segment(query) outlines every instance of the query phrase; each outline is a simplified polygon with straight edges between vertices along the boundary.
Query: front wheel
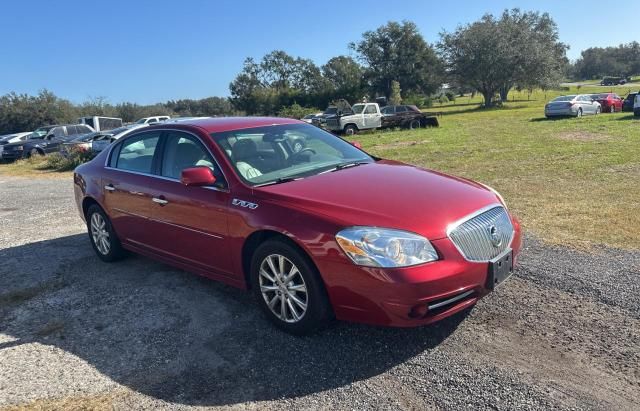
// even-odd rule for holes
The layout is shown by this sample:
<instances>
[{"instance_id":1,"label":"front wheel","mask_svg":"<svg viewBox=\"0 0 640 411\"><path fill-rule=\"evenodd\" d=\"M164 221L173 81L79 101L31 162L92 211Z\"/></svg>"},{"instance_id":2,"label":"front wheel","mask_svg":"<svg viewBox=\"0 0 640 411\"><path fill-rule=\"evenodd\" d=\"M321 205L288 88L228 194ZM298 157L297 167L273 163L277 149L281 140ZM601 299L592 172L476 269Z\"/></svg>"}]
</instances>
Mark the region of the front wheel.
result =
<instances>
[{"instance_id":1,"label":"front wheel","mask_svg":"<svg viewBox=\"0 0 640 411\"><path fill-rule=\"evenodd\" d=\"M348 124L350 125L345 126L344 130L344 134L348 136L352 136L356 134L358 130L356 126L352 124Z\"/></svg>"},{"instance_id":2,"label":"front wheel","mask_svg":"<svg viewBox=\"0 0 640 411\"><path fill-rule=\"evenodd\" d=\"M42 155L43 154L36 149L34 148L32 149L31 149L29 153L29 157L37 157Z\"/></svg>"},{"instance_id":3,"label":"front wheel","mask_svg":"<svg viewBox=\"0 0 640 411\"><path fill-rule=\"evenodd\" d=\"M577 118L581 118L583 115L583 113L582 108L579 108L576 115Z\"/></svg>"},{"instance_id":4,"label":"front wheel","mask_svg":"<svg viewBox=\"0 0 640 411\"><path fill-rule=\"evenodd\" d=\"M308 334L322 327L329 317L330 307L322 281L319 275L307 257L291 245L283 241L271 240L260 245L256 250L252 258L251 269L251 285L260 306L271 322L284 331L298 335Z\"/></svg>"},{"instance_id":5,"label":"front wheel","mask_svg":"<svg viewBox=\"0 0 640 411\"><path fill-rule=\"evenodd\" d=\"M100 259L106 262L110 262L118 260L122 258L126 255L106 213L96 204L89 207L86 217L89 235L94 250Z\"/></svg>"},{"instance_id":6,"label":"front wheel","mask_svg":"<svg viewBox=\"0 0 640 411\"><path fill-rule=\"evenodd\" d=\"M595 113L596 115L600 114L601 110L601 108L599 107L597 107Z\"/></svg>"},{"instance_id":7,"label":"front wheel","mask_svg":"<svg viewBox=\"0 0 640 411\"><path fill-rule=\"evenodd\" d=\"M612 105L610 108L610 113L614 113L616 112L615 107L615 105Z\"/></svg>"}]
</instances>

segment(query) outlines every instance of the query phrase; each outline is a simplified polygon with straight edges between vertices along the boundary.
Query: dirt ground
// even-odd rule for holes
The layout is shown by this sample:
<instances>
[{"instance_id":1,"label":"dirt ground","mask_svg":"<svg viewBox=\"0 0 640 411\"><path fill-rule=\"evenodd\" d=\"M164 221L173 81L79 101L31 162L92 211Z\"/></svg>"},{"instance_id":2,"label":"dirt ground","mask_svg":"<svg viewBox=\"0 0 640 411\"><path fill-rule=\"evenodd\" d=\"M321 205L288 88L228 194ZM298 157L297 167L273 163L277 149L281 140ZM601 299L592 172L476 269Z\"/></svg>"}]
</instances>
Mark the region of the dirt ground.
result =
<instances>
[{"instance_id":1,"label":"dirt ground","mask_svg":"<svg viewBox=\"0 0 640 411\"><path fill-rule=\"evenodd\" d=\"M529 235L516 274L472 310L429 327L393 330L338 322L320 334L302 338L287 335L269 326L249 294L135 255L115 264L104 264L95 256L73 202L72 183L66 179L28 179L0 176L0 408L37 409L85 408L106 409L141 409L209 407L288 409L575 409L632 410L640 404L640 252L600 248L588 253L561 247L549 247Z\"/></svg>"}]
</instances>

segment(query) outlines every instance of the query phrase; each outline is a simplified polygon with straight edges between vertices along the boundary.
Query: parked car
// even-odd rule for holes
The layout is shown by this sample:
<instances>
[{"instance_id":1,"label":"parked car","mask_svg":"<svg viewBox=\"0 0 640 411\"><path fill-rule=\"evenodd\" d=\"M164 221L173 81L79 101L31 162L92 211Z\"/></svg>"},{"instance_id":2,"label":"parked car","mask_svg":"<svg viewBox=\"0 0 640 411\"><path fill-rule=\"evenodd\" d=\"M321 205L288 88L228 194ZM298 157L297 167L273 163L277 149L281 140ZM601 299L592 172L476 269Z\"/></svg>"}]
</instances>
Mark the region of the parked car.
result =
<instances>
[{"instance_id":1,"label":"parked car","mask_svg":"<svg viewBox=\"0 0 640 411\"><path fill-rule=\"evenodd\" d=\"M623 102L621 98L615 93L601 93L597 94L592 94L591 98L599 103L600 103L602 112L608 112L613 113L622 111Z\"/></svg>"},{"instance_id":2,"label":"parked car","mask_svg":"<svg viewBox=\"0 0 640 411\"><path fill-rule=\"evenodd\" d=\"M634 106L633 108L634 116L640 116L640 94L637 94L635 97Z\"/></svg>"},{"instance_id":3,"label":"parked car","mask_svg":"<svg viewBox=\"0 0 640 411\"><path fill-rule=\"evenodd\" d=\"M313 119L315 118L323 115L322 111L321 113L309 114L304 116L301 120L309 124L311 124L313 123Z\"/></svg>"},{"instance_id":4,"label":"parked car","mask_svg":"<svg viewBox=\"0 0 640 411\"><path fill-rule=\"evenodd\" d=\"M390 105L384 107L381 109L382 117L382 127L399 127L412 129L429 126L437 127L439 124L437 117L425 115L419 108L414 105Z\"/></svg>"},{"instance_id":5,"label":"parked car","mask_svg":"<svg viewBox=\"0 0 640 411\"><path fill-rule=\"evenodd\" d=\"M4 150L4 146L8 144L20 142L25 140L32 132L23 132L21 133L17 133L4 135L0 136L0 161L2 158L2 151Z\"/></svg>"},{"instance_id":6,"label":"parked car","mask_svg":"<svg viewBox=\"0 0 640 411\"><path fill-rule=\"evenodd\" d=\"M622 111L625 112L633 112L634 102L635 98L638 93L634 93L629 93L625 98L623 101Z\"/></svg>"},{"instance_id":7,"label":"parked car","mask_svg":"<svg viewBox=\"0 0 640 411\"><path fill-rule=\"evenodd\" d=\"M382 114L379 105L376 103L360 103L352 106L351 110L353 114L336 117L327 118L326 124L326 128L331 131L338 133L343 133L347 135L353 135L362 130L373 129L382 127Z\"/></svg>"},{"instance_id":8,"label":"parked car","mask_svg":"<svg viewBox=\"0 0 640 411\"><path fill-rule=\"evenodd\" d=\"M148 117L142 118L136 121L135 124L146 124L148 125L168 120L172 117L169 116L151 116L153 117Z\"/></svg>"},{"instance_id":9,"label":"parked car","mask_svg":"<svg viewBox=\"0 0 640 411\"><path fill-rule=\"evenodd\" d=\"M351 106L346 99L340 99L333 102L327 107L323 113L319 115L312 119L312 124L313 124L319 127L325 127L328 119L335 119L344 115L349 115L353 114Z\"/></svg>"},{"instance_id":10,"label":"parked car","mask_svg":"<svg viewBox=\"0 0 640 411\"><path fill-rule=\"evenodd\" d=\"M121 127L123 123L121 118L117 118L97 116L85 116L87 117L82 117L77 120L77 124L85 124L91 127L95 132L110 130L116 128Z\"/></svg>"},{"instance_id":11,"label":"parked car","mask_svg":"<svg viewBox=\"0 0 640 411\"><path fill-rule=\"evenodd\" d=\"M591 95L577 95L559 96L545 105L545 117L567 116L582 117L583 115L592 114L597 115L602 111L600 103L592 99Z\"/></svg>"},{"instance_id":12,"label":"parked car","mask_svg":"<svg viewBox=\"0 0 640 411\"><path fill-rule=\"evenodd\" d=\"M243 289L251 289L269 320L287 332L302 334L318 329L333 315L340 320L404 327L428 324L469 308L509 277L521 247L521 230L518 221L510 214L500 194L482 184L390 160L373 157L336 136L296 119L258 118L214 118L157 125L129 134L74 171L74 194L80 214L87 223L90 241L99 259L109 262L124 258L126 249ZM295 154L287 143L289 134L303 135L308 143L305 149Z\"/></svg>"},{"instance_id":13,"label":"parked car","mask_svg":"<svg viewBox=\"0 0 640 411\"><path fill-rule=\"evenodd\" d=\"M626 84L627 82L627 78L623 77L604 77L600 84L601 86L622 85Z\"/></svg>"},{"instance_id":14,"label":"parked car","mask_svg":"<svg viewBox=\"0 0 640 411\"><path fill-rule=\"evenodd\" d=\"M58 152L62 143L82 134L86 134L94 131L88 125L70 125L59 125L45 126L38 129L28 136L26 140L15 143L4 145L2 156L2 160L12 160L26 158L36 155L44 155L54 152Z\"/></svg>"},{"instance_id":15,"label":"parked car","mask_svg":"<svg viewBox=\"0 0 640 411\"><path fill-rule=\"evenodd\" d=\"M80 135L65 142L60 145L60 154L67 157L74 151L85 151L83 152L93 151L93 142L105 141L107 145L112 142L113 134L110 130L103 132L94 132L82 135Z\"/></svg>"}]
</instances>

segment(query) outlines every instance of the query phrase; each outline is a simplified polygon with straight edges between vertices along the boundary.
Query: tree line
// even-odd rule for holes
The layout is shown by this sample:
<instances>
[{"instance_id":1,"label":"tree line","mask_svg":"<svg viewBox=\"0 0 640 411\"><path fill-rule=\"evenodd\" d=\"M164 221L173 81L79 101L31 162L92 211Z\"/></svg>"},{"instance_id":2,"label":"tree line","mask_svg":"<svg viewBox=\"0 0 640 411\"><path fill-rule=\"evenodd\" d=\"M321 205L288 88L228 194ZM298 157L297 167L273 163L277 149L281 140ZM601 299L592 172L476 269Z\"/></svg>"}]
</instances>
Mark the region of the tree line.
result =
<instances>
[{"instance_id":1,"label":"tree line","mask_svg":"<svg viewBox=\"0 0 640 411\"><path fill-rule=\"evenodd\" d=\"M586 49L576 64L570 64L566 56L568 46L559 40L558 27L549 14L512 8L496 16L487 14L477 21L459 26L451 32L443 31L436 42L429 43L412 21L390 22L376 29L363 33L360 39L347 45L351 55L338 55L319 67L310 59L290 55L282 50L271 51L260 59L246 58L240 72L229 85L230 97L214 97L198 100L184 99L149 105L140 105L128 102L113 105L103 98L94 98L77 106L45 90L34 96L11 93L0 98L0 133L30 130L44 124L70 122L84 115L102 115L120 117L126 122L153 115L194 116L210 116L235 114L299 116L326 107L329 102L343 98L352 103L381 96L422 107L434 98L447 99L442 93L442 84L448 84L449 98L456 94L481 92L486 108L506 100L510 90L550 89L558 86L562 79L572 75L587 78L618 74L627 75L640 73L640 48L637 42L617 47Z\"/></svg>"}]
</instances>

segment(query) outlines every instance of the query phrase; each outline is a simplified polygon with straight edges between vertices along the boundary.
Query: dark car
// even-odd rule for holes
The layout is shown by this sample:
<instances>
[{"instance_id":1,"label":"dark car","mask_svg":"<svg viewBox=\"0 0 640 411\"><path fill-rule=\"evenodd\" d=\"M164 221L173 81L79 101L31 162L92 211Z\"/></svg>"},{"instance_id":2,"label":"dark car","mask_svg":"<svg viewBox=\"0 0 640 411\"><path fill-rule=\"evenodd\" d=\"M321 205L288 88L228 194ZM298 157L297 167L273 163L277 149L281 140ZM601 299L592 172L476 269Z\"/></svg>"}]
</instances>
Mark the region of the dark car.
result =
<instances>
[{"instance_id":1,"label":"dark car","mask_svg":"<svg viewBox=\"0 0 640 411\"><path fill-rule=\"evenodd\" d=\"M336 119L341 116L345 115L352 115L353 111L351 106L347 100L341 99L329 105L325 111L320 115L315 116L312 120L312 124L316 126L323 127L326 123L328 119Z\"/></svg>"},{"instance_id":2,"label":"dark car","mask_svg":"<svg viewBox=\"0 0 640 411\"><path fill-rule=\"evenodd\" d=\"M89 126L81 124L75 125L54 125L41 127L28 136L26 140L16 143L5 145L2 154L2 160L12 160L26 158L36 155L43 155L59 151L61 144L79 135L94 132Z\"/></svg>"},{"instance_id":3,"label":"dark car","mask_svg":"<svg viewBox=\"0 0 640 411\"><path fill-rule=\"evenodd\" d=\"M634 103L636 95L640 93L634 92L636 93L629 93L625 98L623 101L622 110L624 112L633 112L634 110Z\"/></svg>"},{"instance_id":4,"label":"dark car","mask_svg":"<svg viewBox=\"0 0 640 411\"><path fill-rule=\"evenodd\" d=\"M130 133L74 171L74 191L79 213L86 222L91 243L99 259L109 263L125 256L124 250L136 252L255 293L257 302L269 319L284 330L300 335L321 327L330 318L380 325L404 327L425 325L468 309L510 276L521 247L521 231L518 221L510 214L501 196L489 186L390 160L373 157L336 136L298 120L260 117L236 118L228 117L195 120L172 124L163 123ZM304 135L309 147L295 154L286 142L289 135Z\"/></svg>"},{"instance_id":5,"label":"dark car","mask_svg":"<svg viewBox=\"0 0 640 411\"><path fill-rule=\"evenodd\" d=\"M439 127L439 122L435 116L427 116L414 105L392 105L381 108L382 116L382 128L393 127L399 127L412 129L429 126Z\"/></svg>"},{"instance_id":6,"label":"dark car","mask_svg":"<svg viewBox=\"0 0 640 411\"><path fill-rule=\"evenodd\" d=\"M624 77L604 77L600 84L602 86L623 85L627 83L627 79Z\"/></svg>"},{"instance_id":7,"label":"dark car","mask_svg":"<svg viewBox=\"0 0 640 411\"><path fill-rule=\"evenodd\" d=\"M601 104L601 112L608 112L613 113L622 111L623 103L621 98L617 94L613 93L601 93L597 94L592 94L591 98Z\"/></svg>"},{"instance_id":8,"label":"dark car","mask_svg":"<svg viewBox=\"0 0 640 411\"><path fill-rule=\"evenodd\" d=\"M61 144L60 147L60 153L66 157L73 151L93 151L93 143L95 142L104 141L110 144L113 140L114 132L121 129L115 129L113 130L98 132L94 132L77 136L68 141Z\"/></svg>"}]
</instances>

